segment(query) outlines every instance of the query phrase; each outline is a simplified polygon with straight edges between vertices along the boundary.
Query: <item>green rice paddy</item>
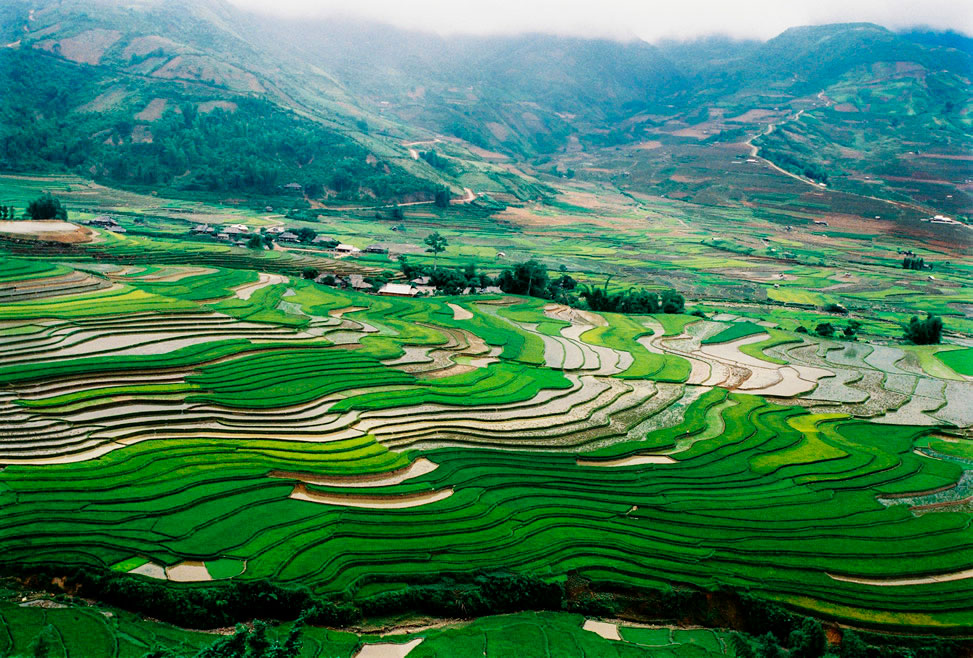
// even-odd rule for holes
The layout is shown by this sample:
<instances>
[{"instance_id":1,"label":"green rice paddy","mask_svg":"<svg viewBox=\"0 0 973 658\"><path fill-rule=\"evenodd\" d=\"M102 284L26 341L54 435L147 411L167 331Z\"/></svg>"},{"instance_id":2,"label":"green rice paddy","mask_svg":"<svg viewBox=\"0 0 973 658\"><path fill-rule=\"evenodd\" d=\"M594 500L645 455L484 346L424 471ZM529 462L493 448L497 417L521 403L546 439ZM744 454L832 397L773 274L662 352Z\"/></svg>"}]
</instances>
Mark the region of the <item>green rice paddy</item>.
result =
<instances>
[{"instance_id":1,"label":"green rice paddy","mask_svg":"<svg viewBox=\"0 0 973 658\"><path fill-rule=\"evenodd\" d=\"M647 238L633 227L560 252L569 271L591 284L610 272L646 287L668 287L682 273L688 298L710 316L580 313L540 300L503 295L415 298L380 297L300 279L301 270L368 272L364 264L313 253L263 252L160 235L103 235L101 241L65 247L0 239L0 508L0 565L7 569L88 567L171 581L182 569L197 581L267 581L338 599L365 603L431 577L460 579L498 570L559 583L581 577L597 591L728 588L832 620L884 629L965 632L973 619L973 537L969 504L970 348L904 346L887 341L900 317L931 307L943 313L950 330L966 331L961 285L930 301L929 282L904 284L870 266L856 271L854 285L841 287L843 266L778 265L761 272L743 255L730 261L698 240L714 221L704 213L660 247L663 256L649 268L638 252ZM727 655L726 637L718 631L623 627L616 641L582 629L582 616L528 612L408 635L423 638L409 656L446 656L458 646L480 655L510 655L511 647L548 647L535 655ZM88 637L61 631L63 654L141 655L157 641L190 649L212 638L76 608L27 608L1 603L0 653L24 652L42 627L92 627ZM458 246L444 261L496 266L496 251L530 255L543 234L539 228L489 236L494 220L482 215L469 231L449 233ZM860 342L827 340L792 331L829 314L793 304L845 303L869 333ZM351 655L374 637L310 628L304 655ZM336 236L373 240L381 228L352 216ZM556 246L580 239L574 225L554 223L543 235ZM425 229L408 223L403 240L420 242ZM962 285L969 273L957 270L936 276ZM734 296L754 293L745 306L726 306ZM721 270L750 267L751 279ZM932 491L935 506L915 502ZM730 218L727 234L745 232ZM626 223L646 217L624 211Z\"/></svg>"}]
</instances>

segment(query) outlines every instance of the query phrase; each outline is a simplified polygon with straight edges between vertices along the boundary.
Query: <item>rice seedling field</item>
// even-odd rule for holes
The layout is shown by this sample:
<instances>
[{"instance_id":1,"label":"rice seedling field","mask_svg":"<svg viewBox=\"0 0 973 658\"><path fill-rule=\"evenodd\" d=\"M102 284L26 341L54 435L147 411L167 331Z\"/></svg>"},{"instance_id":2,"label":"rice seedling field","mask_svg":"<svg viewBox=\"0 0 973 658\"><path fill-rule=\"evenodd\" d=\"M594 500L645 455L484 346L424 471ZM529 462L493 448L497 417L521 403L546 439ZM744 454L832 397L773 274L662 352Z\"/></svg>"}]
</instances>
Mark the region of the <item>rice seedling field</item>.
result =
<instances>
[{"instance_id":1,"label":"rice seedling field","mask_svg":"<svg viewBox=\"0 0 973 658\"><path fill-rule=\"evenodd\" d=\"M945 504L932 515L877 501L952 488L971 462L915 447L931 427L969 428L969 386L959 361L953 379L940 379L899 348L828 342L747 323L660 316L565 313L564 308L511 297L463 298L469 317L460 320L446 301L373 297L284 276L241 301L235 292L257 279L253 272L217 266L204 272L168 265L124 273L103 291L21 299L0 305L4 326L0 498L7 513L0 522L0 546L5 564L97 567L174 581L259 580L302 585L336 598L371 598L432 573L458 577L496 568L558 580L576 574L608 587L732 586L834 618L882 625L953 629L969 622L970 516ZM63 276L71 267L5 257L7 281ZM843 385L861 393L854 404L839 396L804 398L845 368L874 374ZM931 403L916 413L922 422L875 423L897 413L920 388Z\"/></svg>"},{"instance_id":2,"label":"rice seedling field","mask_svg":"<svg viewBox=\"0 0 973 658\"><path fill-rule=\"evenodd\" d=\"M388 298L302 279L306 266L335 273L378 272L383 263L287 251L259 251L154 234L98 232L93 242L67 245L0 237L0 559L4 572L90 569L182 591L217 585L271 583L369 609L433 580L467 583L485 573L507 573L573 590L576 582L609 601L620 592L733 591L833 622L896 631L965 634L973 621L973 535L969 497L973 384L969 360L966 273L961 267L920 284L901 269L884 274L873 266L754 260L751 252L731 257L700 242L712 218L634 209L609 195L596 199L617 211L603 241L558 252L563 265L584 283L610 275L654 289L682 285L699 315L600 313L510 294ZM723 630L629 627L608 615L524 612L389 637L308 627L303 656L367 655L368 644L407 644L408 655L511 655L512 647L540 647L535 655L731 655ZM23 652L49 624L64 654L139 655L158 642L190 651L213 637L147 623L122 610L112 617L78 607L24 607L4 602L0 652ZM496 267L496 251L530 255L542 235L571 244L581 233L565 213L597 219L582 205L545 208L549 225L530 229L533 216L519 215L520 229L487 237L497 218L448 234L458 247L439 263ZM887 340L902 313L941 312L950 331L947 345L926 348ZM831 299L852 309L867 302L861 341L796 332L827 317L842 327L842 316L818 307ZM649 263L640 252L645 221L669 250ZM370 241L379 229L351 216L342 229ZM419 242L426 232L407 218L403 239Z\"/></svg>"}]
</instances>

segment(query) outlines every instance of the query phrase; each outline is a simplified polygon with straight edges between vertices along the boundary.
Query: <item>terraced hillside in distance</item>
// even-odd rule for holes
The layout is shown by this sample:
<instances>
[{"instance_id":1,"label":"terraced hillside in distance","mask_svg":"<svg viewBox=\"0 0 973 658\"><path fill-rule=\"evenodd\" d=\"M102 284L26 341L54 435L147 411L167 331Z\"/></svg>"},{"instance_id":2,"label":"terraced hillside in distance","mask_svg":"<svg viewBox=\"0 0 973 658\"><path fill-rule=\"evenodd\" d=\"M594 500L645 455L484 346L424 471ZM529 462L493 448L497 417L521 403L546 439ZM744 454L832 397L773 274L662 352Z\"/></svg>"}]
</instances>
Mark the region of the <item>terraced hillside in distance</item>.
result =
<instances>
[{"instance_id":1,"label":"terraced hillside in distance","mask_svg":"<svg viewBox=\"0 0 973 658\"><path fill-rule=\"evenodd\" d=\"M284 16L284 4L242 0L6 0L0 4L0 658L457 658L482 657L973 658L973 105L973 50L964 34L861 23L815 24L755 38L756 16L741 40L707 33L690 40L593 38L601 23L564 35L555 24L586 3L565 3L547 23L496 35L478 20L442 36L432 15L418 29L364 19L355 5L344 15ZM608 3L596 15L608 21L628 2ZM730 28L743 12L712 6ZM871 17L875 8L843 8L834 15ZM635 18L611 34L642 34ZM528 6L509 20L530 23Z\"/></svg>"}]
</instances>

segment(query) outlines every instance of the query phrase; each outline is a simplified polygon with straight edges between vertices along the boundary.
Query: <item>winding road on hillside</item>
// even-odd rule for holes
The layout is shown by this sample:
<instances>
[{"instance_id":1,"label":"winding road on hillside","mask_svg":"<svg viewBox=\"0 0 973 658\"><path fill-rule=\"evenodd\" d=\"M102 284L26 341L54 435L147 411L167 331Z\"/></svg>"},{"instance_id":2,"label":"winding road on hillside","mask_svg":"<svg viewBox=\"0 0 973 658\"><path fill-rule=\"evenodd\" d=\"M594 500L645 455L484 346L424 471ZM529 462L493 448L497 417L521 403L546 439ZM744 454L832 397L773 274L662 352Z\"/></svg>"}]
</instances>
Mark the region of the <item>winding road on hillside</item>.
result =
<instances>
[{"instance_id":1,"label":"winding road on hillside","mask_svg":"<svg viewBox=\"0 0 973 658\"><path fill-rule=\"evenodd\" d=\"M817 183L811 180L783 169L771 161L759 155L759 147L753 144L754 140L772 133L776 127L792 121L798 121L807 109L801 109L789 118L785 118L775 123L769 123L764 130L743 142L749 147L751 157L759 159L777 172L811 186L819 190L828 189L825 185ZM923 214L932 215L937 214L936 210L913 203L897 201L864 194L850 193L857 196L893 205L897 207L917 211ZM834 104L834 101L824 96L824 91L817 93L817 98L824 103L824 107L829 107Z\"/></svg>"}]
</instances>

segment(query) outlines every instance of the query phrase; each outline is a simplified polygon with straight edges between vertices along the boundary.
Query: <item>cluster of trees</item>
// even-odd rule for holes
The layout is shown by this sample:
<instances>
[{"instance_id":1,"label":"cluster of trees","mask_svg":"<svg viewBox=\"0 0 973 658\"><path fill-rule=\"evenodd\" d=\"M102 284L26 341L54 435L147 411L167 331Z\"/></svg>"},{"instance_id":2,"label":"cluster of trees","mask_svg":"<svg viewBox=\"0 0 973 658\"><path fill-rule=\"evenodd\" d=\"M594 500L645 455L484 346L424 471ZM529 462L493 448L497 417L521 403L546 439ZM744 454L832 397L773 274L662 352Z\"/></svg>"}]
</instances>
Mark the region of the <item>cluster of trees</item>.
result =
<instances>
[{"instance_id":1,"label":"cluster of trees","mask_svg":"<svg viewBox=\"0 0 973 658\"><path fill-rule=\"evenodd\" d=\"M438 170L446 171L451 168L449 160L438 153L434 150L424 151L419 152L419 156L432 167Z\"/></svg>"},{"instance_id":2,"label":"cluster of trees","mask_svg":"<svg viewBox=\"0 0 973 658\"><path fill-rule=\"evenodd\" d=\"M902 265L902 269L915 270L922 270L927 267L922 257L912 256L907 256L903 258ZM928 266L930 270L932 266Z\"/></svg>"},{"instance_id":3,"label":"cluster of trees","mask_svg":"<svg viewBox=\"0 0 973 658\"><path fill-rule=\"evenodd\" d=\"M905 328L904 336L906 340L918 345L937 344L941 343L941 337L943 329L943 324L940 317L930 314L926 319L922 320L915 316L911 318L909 323Z\"/></svg>"},{"instance_id":4,"label":"cluster of trees","mask_svg":"<svg viewBox=\"0 0 973 658\"><path fill-rule=\"evenodd\" d=\"M601 288L584 287L579 295L587 302L588 307L595 311L617 312L631 314L668 313L683 313L685 309L685 300L683 295L672 289L662 291L662 293L633 288L615 293L607 292L607 280L605 286Z\"/></svg>"},{"instance_id":5,"label":"cluster of trees","mask_svg":"<svg viewBox=\"0 0 973 658\"><path fill-rule=\"evenodd\" d=\"M861 324L858 320L851 319L845 327L841 328L829 322L823 322L816 325L814 333L821 337L830 338L834 337L836 334L850 340L856 340ZM805 327L801 326L796 329L796 333L809 333Z\"/></svg>"},{"instance_id":6,"label":"cluster of trees","mask_svg":"<svg viewBox=\"0 0 973 658\"><path fill-rule=\"evenodd\" d=\"M441 208L445 208L450 205L451 197L451 193L448 187L442 186L437 188L434 194L434 206Z\"/></svg>"},{"instance_id":7,"label":"cluster of trees","mask_svg":"<svg viewBox=\"0 0 973 658\"><path fill-rule=\"evenodd\" d=\"M783 642L772 632L768 632L755 638L749 638L739 633L734 633L731 637L731 644L736 658L819 658L827 655L828 645L827 637L824 629L818 620L806 616L789 634Z\"/></svg>"},{"instance_id":8,"label":"cluster of trees","mask_svg":"<svg viewBox=\"0 0 973 658\"><path fill-rule=\"evenodd\" d=\"M817 164L812 162L804 161L803 162L792 153L788 151L773 149L760 149L760 155L780 167L797 174L802 175L811 180L827 184L829 180L827 171Z\"/></svg>"},{"instance_id":9,"label":"cluster of trees","mask_svg":"<svg viewBox=\"0 0 973 658\"><path fill-rule=\"evenodd\" d=\"M460 294L468 288L473 289L481 289L494 285L494 279L485 273L477 271L475 264L469 264L462 269L431 267L413 264L404 255L399 258L400 269L405 276L409 280L421 277L429 277L429 283L442 293L448 295L455 295ZM432 238L432 244L445 248L444 244L432 237L439 234L434 234L427 239L428 242ZM426 251L432 251L432 246Z\"/></svg>"},{"instance_id":10,"label":"cluster of trees","mask_svg":"<svg viewBox=\"0 0 973 658\"><path fill-rule=\"evenodd\" d=\"M12 206L0 205L0 219L6 220L8 219L12 220L16 218L16 209Z\"/></svg>"},{"instance_id":11,"label":"cluster of trees","mask_svg":"<svg viewBox=\"0 0 973 658\"><path fill-rule=\"evenodd\" d=\"M273 238L269 235L252 234L248 239L246 245L250 249L273 249Z\"/></svg>"},{"instance_id":12,"label":"cluster of trees","mask_svg":"<svg viewBox=\"0 0 973 658\"><path fill-rule=\"evenodd\" d=\"M468 288L475 290L495 286L506 293L552 300L569 305L599 311L633 314L666 313L685 313L685 298L675 290L653 291L633 288L611 294L607 290L608 281L603 288L581 286L566 271L563 264L553 276L542 263L533 258L503 270L494 278L477 270L472 264L462 269L431 267L413 264L403 255L399 260L401 270L408 280L427 275L431 284L444 294L455 295ZM437 231L426 238L427 252L437 255L449 244Z\"/></svg>"},{"instance_id":13,"label":"cluster of trees","mask_svg":"<svg viewBox=\"0 0 973 658\"><path fill-rule=\"evenodd\" d=\"M573 278L566 274L566 268L561 267L559 276L551 277L546 267L534 258L510 268L503 270L495 280L495 285L505 293L531 296L544 299L549 299L563 303L577 303L577 299L571 292L577 287L577 283Z\"/></svg>"},{"instance_id":14,"label":"cluster of trees","mask_svg":"<svg viewBox=\"0 0 973 658\"><path fill-rule=\"evenodd\" d=\"M54 197L48 193L30 202L27 207L26 216L30 219L37 220L54 219L67 220L68 216L67 209L61 204L60 200Z\"/></svg>"}]
</instances>

